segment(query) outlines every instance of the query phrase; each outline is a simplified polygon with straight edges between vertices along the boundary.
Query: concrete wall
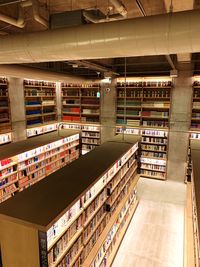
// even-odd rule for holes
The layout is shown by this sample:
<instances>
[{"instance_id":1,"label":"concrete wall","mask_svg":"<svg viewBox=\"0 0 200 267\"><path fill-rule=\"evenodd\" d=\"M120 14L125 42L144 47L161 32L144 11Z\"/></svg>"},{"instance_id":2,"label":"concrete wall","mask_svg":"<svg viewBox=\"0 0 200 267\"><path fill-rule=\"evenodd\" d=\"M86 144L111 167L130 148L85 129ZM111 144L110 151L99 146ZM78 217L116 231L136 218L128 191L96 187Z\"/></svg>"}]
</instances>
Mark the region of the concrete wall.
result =
<instances>
[{"instance_id":1,"label":"concrete wall","mask_svg":"<svg viewBox=\"0 0 200 267\"><path fill-rule=\"evenodd\" d=\"M22 140L26 139L26 120L25 113L24 94L23 79L19 78L9 78L9 95L10 99L11 117L13 136L13 142L21 141Z\"/></svg>"},{"instance_id":2,"label":"concrete wall","mask_svg":"<svg viewBox=\"0 0 200 267\"><path fill-rule=\"evenodd\" d=\"M192 100L192 73L190 69L190 64L185 64L187 65L179 70L178 77L173 80L174 87L172 90L171 108L170 125L169 137L168 160L167 177L169 180L184 181L186 169L189 137L189 132L191 120Z\"/></svg>"},{"instance_id":3,"label":"concrete wall","mask_svg":"<svg viewBox=\"0 0 200 267\"><path fill-rule=\"evenodd\" d=\"M103 84L101 87L101 135L101 143L103 143L108 140L115 136L116 116L116 79L112 79L112 80L111 84ZM108 88L110 89L109 93L107 89Z\"/></svg>"}]
</instances>

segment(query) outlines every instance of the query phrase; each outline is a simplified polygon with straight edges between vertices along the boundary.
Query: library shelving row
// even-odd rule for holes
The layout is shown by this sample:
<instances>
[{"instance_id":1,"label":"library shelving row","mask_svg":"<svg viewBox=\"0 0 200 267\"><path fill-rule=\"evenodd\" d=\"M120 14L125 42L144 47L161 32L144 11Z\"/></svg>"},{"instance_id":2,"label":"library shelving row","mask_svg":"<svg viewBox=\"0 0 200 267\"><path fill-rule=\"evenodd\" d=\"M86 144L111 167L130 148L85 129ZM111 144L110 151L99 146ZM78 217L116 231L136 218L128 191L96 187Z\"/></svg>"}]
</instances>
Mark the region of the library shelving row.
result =
<instances>
[{"instance_id":1,"label":"library shelving row","mask_svg":"<svg viewBox=\"0 0 200 267\"><path fill-rule=\"evenodd\" d=\"M159 81L149 80L145 81L141 80L134 81L134 79L128 79L125 84L124 79L118 79L117 86L117 109L116 113L117 119L117 124L127 124L134 127L141 126L158 128L159 127L165 128L169 127L170 102L171 98L171 93L172 83L170 79L158 80Z\"/></svg>"},{"instance_id":2,"label":"library shelving row","mask_svg":"<svg viewBox=\"0 0 200 267\"><path fill-rule=\"evenodd\" d=\"M0 227L5 230L0 232L1 246L1 260L4 267L12 266L19 267L26 267L28 262L30 266L39 267L61 267L65 266L70 267L99 267L105 266L110 267L126 230L133 215L138 203L137 194L137 184L139 177L137 173L137 153L139 137L128 136L124 141L120 140L113 140L105 143L89 153L67 166L48 176L48 178L1 204L0 209ZM15 231L15 238L11 238L10 231ZM54 182L59 179L59 183ZM98 157L98 165L96 160Z\"/></svg>"},{"instance_id":3,"label":"library shelving row","mask_svg":"<svg viewBox=\"0 0 200 267\"><path fill-rule=\"evenodd\" d=\"M6 144L12 142L12 132L6 132L8 133L4 133L0 134L0 145Z\"/></svg>"},{"instance_id":4,"label":"library shelving row","mask_svg":"<svg viewBox=\"0 0 200 267\"><path fill-rule=\"evenodd\" d=\"M41 126L35 127L27 128L27 138L28 138L39 135L55 131L59 130L58 129L59 125L58 123L54 123L52 124L45 124Z\"/></svg>"},{"instance_id":5,"label":"library shelving row","mask_svg":"<svg viewBox=\"0 0 200 267\"><path fill-rule=\"evenodd\" d=\"M71 129L80 130L81 132L81 146L82 154L86 154L97 146L99 146L101 142L101 126L97 124L92 124L74 123L69 123L63 122L63 128L66 129Z\"/></svg>"},{"instance_id":6,"label":"library shelving row","mask_svg":"<svg viewBox=\"0 0 200 267\"><path fill-rule=\"evenodd\" d=\"M11 134L11 121L10 106L8 88L8 82L7 78L1 77L0 78L0 145L6 143L10 142L12 137Z\"/></svg>"},{"instance_id":7,"label":"library shelving row","mask_svg":"<svg viewBox=\"0 0 200 267\"><path fill-rule=\"evenodd\" d=\"M191 205L192 221L193 227L191 227L190 231L192 231L193 240L193 244L194 248L190 247L190 252L192 249L192 251L194 255L194 265L189 265L195 267L200 266L200 197L199 190L200 182L199 184L200 178L200 170L199 166L200 150L200 140L191 140L191 145L190 143L191 151L192 172L191 179L191 193L190 198L192 203ZM187 184L190 185L190 183Z\"/></svg>"},{"instance_id":8,"label":"library shelving row","mask_svg":"<svg viewBox=\"0 0 200 267\"><path fill-rule=\"evenodd\" d=\"M95 123L99 123L100 121L100 85L96 83L92 84L84 85L86 84L75 84L63 83L61 84L62 96L62 120L68 122L76 122Z\"/></svg>"},{"instance_id":9,"label":"library shelving row","mask_svg":"<svg viewBox=\"0 0 200 267\"><path fill-rule=\"evenodd\" d=\"M2 147L0 150L0 202L4 201L17 193L39 181L55 171L61 168L79 157L79 135L78 131L62 130L60 136L56 133L50 133L47 137L45 135L7 145L6 150Z\"/></svg>"},{"instance_id":10,"label":"library shelving row","mask_svg":"<svg viewBox=\"0 0 200 267\"><path fill-rule=\"evenodd\" d=\"M142 177L157 179L164 180L166 179L167 165L168 140L168 130L154 129L150 128L150 129L142 127L138 128L127 127L125 128L121 126L116 126L116 134L122 133L132 135L138 135L138 134L142 136L141 144L141 148L140 171Z\"/></svg>"},{"instance_id":11,"label":"library shelving row","mask_svg":"<svg viewBox=\"0 0 200 267\"><path fill-rule=\"evenodd\" d=\"M57 120L56 96L56 83L54 82L43 81L29 80L24 80L24 86L25 106L27 126L28 127L38 125L46 124L56 122Z\"/></svg>"}]
</instances>

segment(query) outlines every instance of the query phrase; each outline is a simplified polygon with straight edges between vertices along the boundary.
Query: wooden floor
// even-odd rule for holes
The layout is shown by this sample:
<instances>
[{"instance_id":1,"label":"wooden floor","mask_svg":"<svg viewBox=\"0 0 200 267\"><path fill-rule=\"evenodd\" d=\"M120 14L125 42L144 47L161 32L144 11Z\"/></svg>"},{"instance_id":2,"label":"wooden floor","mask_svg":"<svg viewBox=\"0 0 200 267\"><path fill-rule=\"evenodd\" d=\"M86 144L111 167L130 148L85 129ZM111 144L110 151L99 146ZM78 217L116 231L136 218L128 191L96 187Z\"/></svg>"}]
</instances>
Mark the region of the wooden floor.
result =
<instances>
[{"instance_id":1,"label":"wooden floor","mask_svg":"<svg viewBox=\"0 0 200 267\"><path fill-rule=\"evenodd\" d=\"M123 267L121 266L130 267L183 267L184 239L184 209L186 194L186 188L184 184L175 182L152 181L154 180L141 179L138 190L140 197L140 203L133 218L115 259L113 263L112 267Z\"/></svg>"}]
</instances>

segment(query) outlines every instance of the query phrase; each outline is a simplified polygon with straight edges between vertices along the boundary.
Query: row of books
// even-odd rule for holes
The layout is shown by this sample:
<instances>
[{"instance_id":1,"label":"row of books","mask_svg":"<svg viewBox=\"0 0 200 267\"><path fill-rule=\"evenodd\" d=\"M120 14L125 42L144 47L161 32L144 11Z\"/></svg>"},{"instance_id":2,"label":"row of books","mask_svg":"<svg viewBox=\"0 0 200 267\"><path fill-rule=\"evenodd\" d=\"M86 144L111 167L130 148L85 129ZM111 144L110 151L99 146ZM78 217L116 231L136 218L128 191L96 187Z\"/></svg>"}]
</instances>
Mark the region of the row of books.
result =
<instances>
[{"instance_id":1,"label":"row of books","mask_svg":"<svg viewBox=\"0 0 200 267\"><path fill-rule=\"evenodd\" d=\"M8 101L6 100L0 100L0 107L8 107Z\"/></svg>"},{"instance_id":2,"label":"row of books","mask_svg":"<svg viewBox=\"0 0 200 267\"><path fill-rule=\"evenodd\" d=\"M126 82L117 82L117 86L121 87L119 86L125 87L125 84L127 85L126 86L139 87L169 87L173 84L172 83L171 81L128 81L125 83Z\"/></svg>"},{"instance_id":3,"label":"row of books","mask_svg":"<svg viewBox=\"0 0 200 267\"><path fill-rule=\"evenodd\" d=\"M0 83L8 85L7 84L8 81L7 78L3 77L0 77Z\"/></svg>"},{"instance_id":4,"label":"row of books","mask_svg":"<svg viewBox=\"0 0 200 267\"><path fill-rule=\"evenodd\" d=\"M73 107L70 107L72 108L63 108L63 112L66 113L75 113L79 114L80 112L80 108L76 107L77 108Z\"/></svg>"},{"instance_id":5,"label":"row of books","mask_svg":"<svg viewBox=\"0 0 200 267\"><path fill-rule=\"evenodd\" d=\"M124 115L124 112L126 116L131 115L136 116L140 116L141 115L141 111L135 110L128 110L124 111L123 109L117 109L117 114L122 115L120 114Z\"/></svg>"},{"instance_id":6,"label":"row of books","mask_svg":"<svg viewBox=\"0 0 200 267\"><path fill-rule=\"evenodd\" d=\"M142 177L143 174L145 176L146 174L149 178L150 177L161 179L165 179L165 173L163 172L159 172L151 170L140 169L142 170L140 172Z\"/></svg>"},{"instance_id":7,"label":"row of books","mask_svg":"<svg viewBox=\"0 0 200 267\"><path fill-rule=\"evenodd\" d=\"M2 120L6 119L4 120L9 120L9 114L5 112L1 112L3 113L0 113L0 121L2 118Z\"/></svg>"},{"instance_id":8,"label":"row of books","mask_svg":"<svg viewBox=\"0 0 200 267\"><path fill-rule=\"evenodd\" d=\"M126 92L123 90L118 90L118 97L127 97L138 98L142 98L143 94L143 91L140 89L135 90L131 89L132 90L127 90Z\"/></svg>"},{"instance_id":9,"label":"row of books","mask_svg":"<svg viewBox=\"0 0 200 267\"><path fill-rule=\"evenodd\" d=\"M166 167L162 165L156 165L152 164L142 163L141 165L141 169L148 169L154 171L165 172L166 171Z\"/></svg>"},{"instance_id":10,"label":"row of books","mask_svg":"<svg viewBox=\"0 0 200 267\"><path fill-rule=\"evenodd\" d=\"M63 105L71 105L69 104L74 105L76 105L74 104L79 105L80 105L80 100L78 99L66 99L68 100L63 100Z\"/></svg>"},{"instance_id":11,"label":"row of books","mask_svg":"<svg viewBox=\"0 0 200 267\"><path fill-rule=\"evenodd\" d=\"M169 116L169 112L165 112L153 111L142 111L141 114L141 116L152 117L156 117L167 118Z\"/></svg>"},{"instance_id":12,"label":"row of books","mask_svg":"<svg viewBox=\"0 0 200 267\"><path fill-rule=\"evenodd\" d=\"M199 98L200 96L200 90L194 90L193 97L194 98Z\"/></svg>"},{"instance_id":13,"label":"row of books","mask_svg":"<svg viewBox=\"0 0 200 267\"><path fill-rule=\"evenodd\" d=\"M166 159L166 153L152 152L147 151L143 151L142 150L141 155L145 157L145 156L148 157L158 158L162 159Z\"/></svg>"},{"instance_id":14,"label":"row of books","mask_svg":"<svg viewBox=\"0 0 200 267\"><path fill-rule=\"evenodd\" d=\"M150 137L143 136L142 138L142 142L156 143L163 144L167 145L167 139L164 138Z\"/></svg>"},{"instance_id":15,"label":"row of books","mask_svg":"<svg viewBox=\"0 0 200 267\"><path fill-rule=\"evenodd\" d=\"M100 133L96 132L82 132L82 137L98 138L100 138Z\"/></svg>"},{"instance_id":16,"label":"row of books","mask_svg":"<svg viewBox=\"0 0 200 267\"><path fill-rule=\"evenodd\" d=\"M122 97L143 98L170 98L170 91L165 89L150 89L140 90L136 89L136 90L131 89L131 91L127 89L126 91L124 90L119 90L118 93L118 97Z\"/></svg>"},{"instance_id":17,"label":"row of books","mask_svg":"<svg viewBox=\"0 0 200 267\"><path fill-rule=\"evenodd\" d=\"M83 138L82 136L82 143L83 143L91 144L100 145L100 141L96 139L92 138L93 139L89 138Z\"/></svg>"},{"instance_id":18,"label":"row of books","mask_svg":"<svg viewBox=\"0 0 200 267\"><path fill-rule=\"evenodd\" d=\"M80 83L76 84L78 83L74 83L62 82L61 85L61 87L71 87L86 88L97 87L98 89L99 85L100 84L96 83L81 84Z\"/></svg>"},{"instance_id":19,"label":"row of books","mask_svg":"<svg viewBox=\"0 0 200 267\"><path fill-rule=\"evenodd\" d=\"M142 103L141 101L133 101L127 100L125 103L124 100L118 100L117 103L118 106L122 105L122 106L126 105L127 106L139 107L143 104Z\"/></svg>"},{"instance_id":20,"label":"row of books","mask_svg":"<svg viewBox=\"0 0 200 267\"><path fill-rule=\"evenodd\" d=\"M8 93L7 88L0 88L0 97L3 96L4 97L8 97ZM1 86L1 85L0 84L0 86Z\"/></svg>"},{"instance_id":21,"label":"row of books","mask_svg":"<svg viewBox=\"0 0 200 267\"><path fill-rule=\"evenodd\" d=\"M35 86L44 86L55 87L56 85L56 83L55 82L43 81L39 80L41 81L37 80L24 80L24 85Z\"/></svg>"},{"instance_id":22,"label":"row of books","mask_svg":"<svg viewBox=\"0 0 200 267\"><path fill-rule=\"evenodd\" d=\"M152 145L142 144L141 147L141 149L146 150L161 151L165 152L166 150L166 146L160 145L161 146L157 145Z\"/></svg>"},{"instance_id":23,"label":"row of books","mask_svg":"<svg viewBox=\"0 0 200 267\"><path fill-rule=\"evenodd\" d=\"M192 118L200 118L200 113L196 112L194 113L193 111L192 116Z\"/></svg>"}]
</instances>

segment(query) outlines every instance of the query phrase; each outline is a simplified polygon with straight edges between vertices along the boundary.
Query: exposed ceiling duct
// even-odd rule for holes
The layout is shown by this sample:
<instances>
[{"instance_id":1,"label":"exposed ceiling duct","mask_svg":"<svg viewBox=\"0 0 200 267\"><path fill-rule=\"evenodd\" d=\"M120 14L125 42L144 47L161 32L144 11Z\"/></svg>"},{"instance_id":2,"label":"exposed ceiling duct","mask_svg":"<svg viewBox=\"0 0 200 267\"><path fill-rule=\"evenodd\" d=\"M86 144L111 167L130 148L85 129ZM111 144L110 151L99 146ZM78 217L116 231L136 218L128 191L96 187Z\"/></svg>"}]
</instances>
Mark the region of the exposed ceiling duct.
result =
<instances>
[{"instance_id":1,"label":"exposed ceiling duct","mask_svg":"<svg viewBox=\"0 0 200 267\"><path fill-rule=\"evenodd\" d=\"M198 33L200 30L200 14L199 10L189 11L152 16L118 21L98 24L88 24L80 26L57 29L42 32L3 36L1 37L0 46L0 63L23 63L74 60L103 58L126 57L136 56L159 55L163 55L181 53L191 53L200 52L200 37Z\"/></svg>"},{"instance_id":2,"label":"exposed ceiling duct","mask_svg":"<svg viewBox=\"0 0 200 267\"><path fill-rule=\"evenodd\" d=\"M27 79L37 79L41 80L43 79L51 81L62 81L73 82L75 81L83 83L87 82L87 80L81 77L73 75L64 74L57 72L50 71L44 70L39 69L31 67L18 65L0 65L0 76L13 77L19 78L23 77Z\"/></svg>"},{"instance_id":3,"label":"exposed ceiling duct","mask_svg":"<svg viewBox=\"0 0 200 267\"><path fill-rule=\"evenodd\" d=\"M25 27L25 23L24 14L23 8L27 7L32 6L33 12L33 16L35 20L36 21L44 26L46 27L44 28L48 28L48 21L40 16L39 11L39 4L38 0L22 0L18 5L18 18L16 19L6 15L2 14L0 14L0 21L2 21L6 23L14 26L19 28L23 28Z\"/></svg>"}]
</instances>

